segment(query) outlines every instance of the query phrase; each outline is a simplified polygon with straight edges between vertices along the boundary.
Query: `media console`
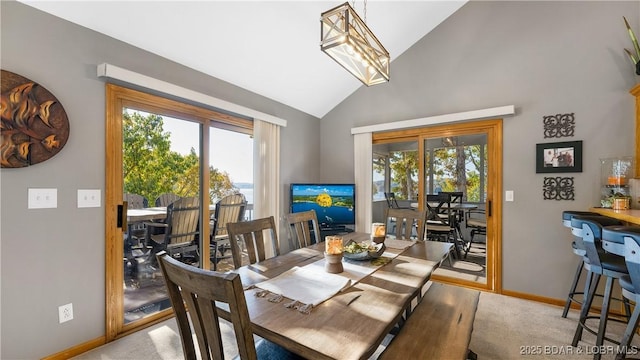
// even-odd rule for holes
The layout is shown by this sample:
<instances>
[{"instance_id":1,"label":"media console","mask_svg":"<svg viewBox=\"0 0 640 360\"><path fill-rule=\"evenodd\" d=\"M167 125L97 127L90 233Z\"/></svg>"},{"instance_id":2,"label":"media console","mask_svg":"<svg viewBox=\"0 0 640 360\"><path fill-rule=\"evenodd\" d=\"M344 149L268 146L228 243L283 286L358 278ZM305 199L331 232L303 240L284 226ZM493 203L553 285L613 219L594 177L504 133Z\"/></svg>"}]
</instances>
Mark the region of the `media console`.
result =
<instances>
[{"instance_id":1,"label":"media console","mask_svg":"<svg viewBox=\"0 0 640 360\"><path fill-rule=\"evenodd\" d=\"M336 235L353 232L355 231L353 229L346 226L342 226L322 227L321 225L320 230L320 237L321 241L324 241L324 237L332 235Z\"/></svg>"}]
</instances>

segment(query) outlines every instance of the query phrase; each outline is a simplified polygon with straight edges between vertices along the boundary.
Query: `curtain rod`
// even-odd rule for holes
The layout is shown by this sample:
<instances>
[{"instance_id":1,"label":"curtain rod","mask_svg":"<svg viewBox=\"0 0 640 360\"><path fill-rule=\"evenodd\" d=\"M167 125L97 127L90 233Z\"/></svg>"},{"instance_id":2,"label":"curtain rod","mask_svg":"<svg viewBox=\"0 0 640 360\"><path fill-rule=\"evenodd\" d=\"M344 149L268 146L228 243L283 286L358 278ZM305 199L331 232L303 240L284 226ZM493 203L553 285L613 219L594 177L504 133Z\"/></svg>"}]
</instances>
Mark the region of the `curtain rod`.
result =
<instances>
[{"instance_id":1,"label":"curtain rod","mask_svg":"<svg viewBox=\"0 0 640 360\"><path fill-rule=\"evenodd\" d=\"M195 91L167 82L138 73L106 63L97 65L97 76L100 78L110 78L157 91L174 96L214 107L223 110L232 112L284 127L287 125L287 121L274 116L220 99Z\"/></svg>"},{"instance_id":2,"label":"curtain rod","mask_svg":"<svg viewBox=\"0 0 640 360\"><path fill-rule=\"evenodd\" d=\"M371 133L383 131L404 129L429 125L434 125L454 122L466 120L470 120L509 115L515 114L515 105L504 106L470 111L433 116L415 119L391 122L352 128L350 133L353 135L361 133Z\"/></svg>"}]
</instances>

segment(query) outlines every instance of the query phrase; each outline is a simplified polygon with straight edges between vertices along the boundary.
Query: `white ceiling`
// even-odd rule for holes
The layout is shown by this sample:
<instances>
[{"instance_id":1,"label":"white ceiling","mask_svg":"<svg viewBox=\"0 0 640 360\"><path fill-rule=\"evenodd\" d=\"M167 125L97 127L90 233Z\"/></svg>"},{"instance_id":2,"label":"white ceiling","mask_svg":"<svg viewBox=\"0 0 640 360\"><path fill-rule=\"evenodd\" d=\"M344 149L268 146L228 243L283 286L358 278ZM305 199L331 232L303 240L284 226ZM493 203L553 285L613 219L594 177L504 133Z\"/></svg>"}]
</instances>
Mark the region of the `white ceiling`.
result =
<instances>
[{"instance_id":1,"label":"white ceiling","mask_svg":"<svg viewBox=\"0 0 640 360\"><path fill-rule=\"evenodd\" d=\"M94 30L284 104L321 118L363 84L320 50L320 13L343 3L339 1L121 1L42 1L18 0L28 5L80 25ZM393 60L462 6L467 0L423 1L381 1L371 0L366 3L366 23L391 54L391 81L393 81ZM350 5L364 18L364 1L351 1Z\"/></svg>"}]
</instances>

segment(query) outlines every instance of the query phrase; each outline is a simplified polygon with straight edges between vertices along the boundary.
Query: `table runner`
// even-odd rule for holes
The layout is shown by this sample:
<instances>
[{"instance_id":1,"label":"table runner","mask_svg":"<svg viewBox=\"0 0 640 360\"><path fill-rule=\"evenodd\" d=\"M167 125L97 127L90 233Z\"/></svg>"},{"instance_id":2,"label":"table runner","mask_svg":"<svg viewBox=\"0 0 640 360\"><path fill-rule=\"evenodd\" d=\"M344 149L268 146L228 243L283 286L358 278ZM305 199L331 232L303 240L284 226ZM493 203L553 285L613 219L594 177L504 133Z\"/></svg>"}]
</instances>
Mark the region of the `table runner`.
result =
<instances>
[{"instance_id":1,"label":"table runner","mask_svg":"<svg viewBox=\"0 0 640 360\"><path fill-rule=\"evenodd\" d=\"M343 259L343 272L335 274L325 272L325 259L323 258L305 266L301 267L296 266L271 279L257 283L249 288L255 287L262 290L254 294L259 297L264 297L273 302L280 302L285 297L294 301L285 304L286 307L295 308L303 313L309 313L311 308L329 299L341 291L353 285L399 255L399 253L385 251L381 257L387 261L375 262L371 260L362 260L362 261ZM415 244L415 241L388 239L384 243L388 248L403 250Z\"/></svg>"},{"instance_id":2,"label":"table runner","mask_svg":"<svg viewBox=\"0 0 640 360\"><path fill-rule=\"evenodd\" d=\"M274 278L255 284L256 287L274 294L280 295L304 304L315 306L328 299L350 285L350 279L339 275L327 273L323 269L317 272L314 268L300 267L297 266L290 269Z\"/></svg>"}]
</instances>

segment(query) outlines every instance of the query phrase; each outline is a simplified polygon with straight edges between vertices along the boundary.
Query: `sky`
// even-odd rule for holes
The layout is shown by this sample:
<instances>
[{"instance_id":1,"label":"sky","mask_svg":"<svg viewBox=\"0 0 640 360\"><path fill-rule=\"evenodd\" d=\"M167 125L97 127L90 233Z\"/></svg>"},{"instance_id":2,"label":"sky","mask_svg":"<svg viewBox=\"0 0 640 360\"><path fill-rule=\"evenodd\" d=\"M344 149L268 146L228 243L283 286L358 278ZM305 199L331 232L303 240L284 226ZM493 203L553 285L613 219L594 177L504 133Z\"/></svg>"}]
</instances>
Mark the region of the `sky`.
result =
<instances>
[{"instance_id":1,"label":"sky","mask_svg":"<svg viewBox=\"0 0 640 360\"><path fill-rule=\"evenodd\" d=\"M242 182L253 183L253 139L248 135L226 130L215 128L211 128L211 132L210 161L213 167L229 173L231 180L235 183ZM198 124L163 116L164 122L163 130L171 134L171 150L183 154L188 154L192 147L198 152L199 150L199 139Z\"/></svg>"}]
</instances>

